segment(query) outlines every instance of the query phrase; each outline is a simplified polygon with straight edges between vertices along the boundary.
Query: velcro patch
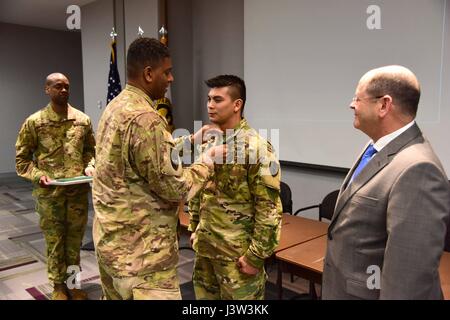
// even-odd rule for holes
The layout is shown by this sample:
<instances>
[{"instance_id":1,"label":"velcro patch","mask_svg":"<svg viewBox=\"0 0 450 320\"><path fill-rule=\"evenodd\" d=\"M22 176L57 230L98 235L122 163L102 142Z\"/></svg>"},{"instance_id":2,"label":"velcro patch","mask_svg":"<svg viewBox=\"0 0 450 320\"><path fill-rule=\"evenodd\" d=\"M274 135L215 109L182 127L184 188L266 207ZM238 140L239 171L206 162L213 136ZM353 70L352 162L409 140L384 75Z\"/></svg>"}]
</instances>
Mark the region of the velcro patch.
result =
<instances>
[{"instance_id":1,"label":"velcro patch","mask_svg":"<svg viewBox=\"0 0 450 320\"><path fill-rule=\"evenodd\" d=\"M171 176L180 176L182 173L182 162L178 151L172 146L170 146L164 156L163 159L164 162L162 168L162 173Z\"/></svg>"}]
</instances>

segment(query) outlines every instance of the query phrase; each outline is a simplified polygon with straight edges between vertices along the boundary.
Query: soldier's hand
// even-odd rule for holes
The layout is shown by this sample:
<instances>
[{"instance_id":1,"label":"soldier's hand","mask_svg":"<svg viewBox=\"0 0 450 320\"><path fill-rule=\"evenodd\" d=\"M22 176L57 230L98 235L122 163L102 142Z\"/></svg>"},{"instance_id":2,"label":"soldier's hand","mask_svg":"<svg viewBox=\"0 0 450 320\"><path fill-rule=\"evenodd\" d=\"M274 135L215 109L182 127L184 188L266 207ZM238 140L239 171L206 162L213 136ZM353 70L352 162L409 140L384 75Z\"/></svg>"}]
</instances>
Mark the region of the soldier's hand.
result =
<instances>
[{"instance_id":1,"label":"soldier's hand","mask_svg":"<svg viewBox=\"0 0 450 320\"><path fill-rule=\"evenodd\" d=\"M222 145L212 147L205 153L202 156L201 161L207 165L209 166L207 167L214 168L214 163L220 164L224 164L225 162L227 151L227 145L223 144L220 144Z\"/></svg>"},{"instance_id":2,"label":"soldier's hand","mask_svg":"<svg viewBox=\"0 0 450 320\"><path fill-rule=\"evenodd\" d=\"M88 176L93 176L93 175L95 171L96 170L92 167L87 167L85 170L85 175Z\"/></svg>"},{"instance_id":3,"label":"soldier's hand","mask_svg":"<svg viewBox=\"0 0 450 320\"><path fill-rule=\"evenodd\" d=\"M39 180L39 185L44 188L48 187L50 182L51 182L51 179L48 177L44 175L45 176L41 176Z\"/></svg>"},{"instance_id":4,"label":"soldier's hand","mask_svg":"<svg viewBox=\"0 0 450 320\"><path fill-rule=\"evenodd\" d=\"M194 241L196 234L195 236L195 232L192 232L190 238L190 244L192 248L193 246Z\"/></svg>"},{"instance_id":5,"label":"soldier's hand","mask_svg":"<svg viewBox=\"0 0 450 320\"><path fill-rule=\"evenodd\" d=\"M241 256L237 262L238 263L236 263L241 273L243 273L249 275L254 275L258 274L260 270L259 269L254 267L249 263L247 261L245 257L246 256Z\"/></svg>"},{"instance_id":6,"label":"soldier's hand","mask_svg":"<svg viewBox=\"0 0 450 320\"><path fill-rule=\"evenodd\" d=\"M192 136L192 141L190 142L194 143L198 141L203 143L207 141L213 136L222 136L223 132L219 127L213 124L207 124L209 125L205 125Z\"/></svg>"}]
</instances>

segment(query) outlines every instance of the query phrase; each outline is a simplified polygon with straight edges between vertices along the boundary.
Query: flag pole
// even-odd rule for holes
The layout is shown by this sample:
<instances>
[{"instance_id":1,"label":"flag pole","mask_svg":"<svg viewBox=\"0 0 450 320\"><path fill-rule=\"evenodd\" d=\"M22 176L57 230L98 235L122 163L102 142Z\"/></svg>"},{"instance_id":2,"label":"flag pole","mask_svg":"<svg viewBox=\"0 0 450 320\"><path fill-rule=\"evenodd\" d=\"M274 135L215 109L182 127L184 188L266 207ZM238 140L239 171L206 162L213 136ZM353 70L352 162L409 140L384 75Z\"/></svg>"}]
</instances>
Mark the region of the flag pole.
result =
<instances>
[{"instance_id":1,"label":"flag pole","mask_svg":"<svg viewBox=\"0 0 450 320\"><path fill-rule=\"evenodd\" d=\"M118 95L122 91L121 87L120 76L118 72L117 61L117 57L116 40L117 34L113 26L110 34L111 40L111 48L110 59L108 79L107 96L107 104Z\"/></svg>"},{"instance_id":2,"label":"flag pole","mask_svg":"<svg viewBox=\"0 0 450 320\"><path fill-rule=\"evenodd\" d=\"M173 120L172 106L171 99L171 87L169 86L167 93L165 97L156 101L157 109L158 113L162 115L167 121L168 125L168 131L173 132L175 128ZM167 0L158 0L158 10L159 28L158 33L160 42L167 46L169 42L168 40L167 19Z\"/></svg>"},{"instance_id":3,"label":"flag pole","mask_svg":"<svg viewBox=\"0 0 450 320\"><path fill-rule=\"evenodd\" d=\"M168 46L168 39L167 34L168 36L167 25L167 0L159 0L159 23L160 27L158 31L160 41L165 45Z\"/></svg>"}]
</instances>

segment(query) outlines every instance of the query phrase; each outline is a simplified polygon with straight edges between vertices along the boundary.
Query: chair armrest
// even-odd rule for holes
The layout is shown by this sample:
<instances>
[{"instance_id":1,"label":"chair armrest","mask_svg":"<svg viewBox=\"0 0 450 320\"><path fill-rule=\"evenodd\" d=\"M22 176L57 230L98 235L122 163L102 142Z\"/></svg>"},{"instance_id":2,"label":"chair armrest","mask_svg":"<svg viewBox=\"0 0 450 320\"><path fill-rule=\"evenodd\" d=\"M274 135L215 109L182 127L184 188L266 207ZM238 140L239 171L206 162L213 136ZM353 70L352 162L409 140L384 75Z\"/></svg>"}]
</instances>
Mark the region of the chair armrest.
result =
<instances>
[{"instance_id":1,"label":"chair armrest","mask_svg":"<svg viewBox=\"0 0 450 320\"><path fill-rule=\"evenodd\" d=\"M296 215L301 212L304 211L315 208L319 208L320 205L311 205L313 206L304 207L297 210L292 214L295 215Z\"/></svg>"}]
</instances>

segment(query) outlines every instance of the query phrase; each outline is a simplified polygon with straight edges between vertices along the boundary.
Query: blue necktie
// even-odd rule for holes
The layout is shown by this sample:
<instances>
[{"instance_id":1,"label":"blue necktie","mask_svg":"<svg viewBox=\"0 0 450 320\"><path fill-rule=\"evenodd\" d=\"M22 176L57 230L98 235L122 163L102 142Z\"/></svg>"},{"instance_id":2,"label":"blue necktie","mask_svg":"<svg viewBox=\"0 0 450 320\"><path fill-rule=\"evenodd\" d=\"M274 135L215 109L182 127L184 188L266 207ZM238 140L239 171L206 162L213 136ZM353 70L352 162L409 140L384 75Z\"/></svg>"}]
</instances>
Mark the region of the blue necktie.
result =
<instances>
[{"instance_id":1,"label":"blue necktie","mask_svg":"<svg viewBox=\"0 0 450 320\"><path fill-rule=\"evenodd\" d=\"M362 156L360 161L351 178L350 183L355 179L367 164L370 160L372 157L377 151L374 147L373 144L370 144Z\"/></svg>"}]
</instances>

